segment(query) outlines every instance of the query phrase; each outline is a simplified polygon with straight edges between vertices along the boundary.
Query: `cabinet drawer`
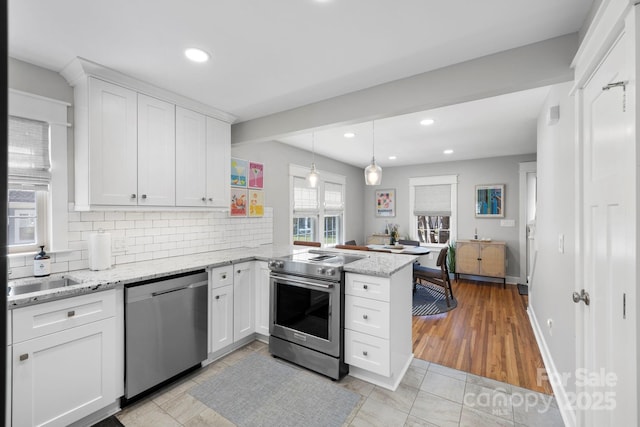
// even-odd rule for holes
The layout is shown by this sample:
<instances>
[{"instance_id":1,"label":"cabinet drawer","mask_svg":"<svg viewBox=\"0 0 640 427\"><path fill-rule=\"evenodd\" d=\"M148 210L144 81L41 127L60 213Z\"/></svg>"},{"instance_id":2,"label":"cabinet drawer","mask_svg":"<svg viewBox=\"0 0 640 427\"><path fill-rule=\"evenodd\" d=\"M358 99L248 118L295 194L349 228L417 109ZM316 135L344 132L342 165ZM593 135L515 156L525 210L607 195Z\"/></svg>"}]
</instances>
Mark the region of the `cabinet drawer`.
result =
<instances>
[{"instance_id":1,"label":"cabinet drawer","mask_svg":"<svg viewBox=\"0 0 640 427\"><path fill-rule=\"evenodd\" d=\"M390 354L389 341L387 340L350 330L345 330L345 363L355 366L380 375L386 376L390 376Z\"/></svg>"},{"instance_id":2,"label":"cabinet drawer","mask_svg":"<svg viewBox=\"0 0 640 427\"><path fill-rule=\"evenodd\" d=\"M350 295L345 295L345 328L382 338L389 339L389 327L390 323L389 314L389 304L385 302L366 298L358 297Z\"/></svg>"},{"instance_id":3,"label":"cabinet drawer","mask_svg":"<svg viewBox=\"0 0 640 427\"><path fill-rule=\"evenodd\" d=\"M209 273L210 281L211 288L213 289L233 284L233 265L229 265L227 266L219 267L211 269Z\"/></svg>"},{"instance_id":4,"label":"cabinet drawer","mask_svg":"<svg viewBox=\"0 0 640 427\"><path fill-rule=\"evenodd\" d=\"M374 299L389 302L390 300L390 279L388 278L355 274L348 273L346 276L346 283L345 292L347 295L351 295Z\"/></svg>"},{"instance_id":5,"label":"cabinet drawer","mask_svg":"<svg viewBox=\"0 0 640 427\"><path fill-rule=\"evenodd\" d=\"M13 310L13 342L15 343L49 334L115 316L116 310L116 297L115 290L103 291L26 307Z\"/></svg>"}]
</instances>

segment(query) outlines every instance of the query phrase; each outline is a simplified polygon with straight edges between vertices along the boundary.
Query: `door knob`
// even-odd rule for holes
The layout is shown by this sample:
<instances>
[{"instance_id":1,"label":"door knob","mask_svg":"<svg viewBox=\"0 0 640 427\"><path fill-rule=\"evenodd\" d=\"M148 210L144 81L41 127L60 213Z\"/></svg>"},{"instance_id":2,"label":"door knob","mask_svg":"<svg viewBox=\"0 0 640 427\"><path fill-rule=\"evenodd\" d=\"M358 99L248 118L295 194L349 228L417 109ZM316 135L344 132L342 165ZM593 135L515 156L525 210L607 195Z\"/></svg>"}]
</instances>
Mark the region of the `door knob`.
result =
<instances>
[{"instance_id":1,"label":"door knob","mask_svg":"<svg viewBox=\"0 0 640 427\"><path fill-rule=\"evenodd\" d=\"M579 303L580 301L584 301L585 305L590 305L590 298L589 293L584 290L586 289L582 289L581 292L582 293L574 292L573 291L572 298L574 302L575 303Z\"/></svg>"}]
</instances>

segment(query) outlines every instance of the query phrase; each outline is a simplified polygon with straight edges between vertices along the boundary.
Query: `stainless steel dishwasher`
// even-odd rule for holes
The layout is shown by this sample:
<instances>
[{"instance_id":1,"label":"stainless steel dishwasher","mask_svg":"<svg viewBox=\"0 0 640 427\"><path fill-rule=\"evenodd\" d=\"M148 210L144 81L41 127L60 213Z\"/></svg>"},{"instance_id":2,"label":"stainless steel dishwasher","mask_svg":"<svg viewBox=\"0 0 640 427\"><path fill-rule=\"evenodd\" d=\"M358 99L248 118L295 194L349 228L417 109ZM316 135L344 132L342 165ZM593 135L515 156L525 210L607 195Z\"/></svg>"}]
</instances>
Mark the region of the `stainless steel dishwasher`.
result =
<instances>
[{"instance_id":1,"label":"stainless steel dishwasher","mask_svg":"<svg viewBox=\"0 0 640 427\"><path fill-rule=\"evenodd\" d=\"M208 274L203 270L125 285L125 401L130 399L199 364L207 358L207 293Z\"/></svg>"}]
</instances>

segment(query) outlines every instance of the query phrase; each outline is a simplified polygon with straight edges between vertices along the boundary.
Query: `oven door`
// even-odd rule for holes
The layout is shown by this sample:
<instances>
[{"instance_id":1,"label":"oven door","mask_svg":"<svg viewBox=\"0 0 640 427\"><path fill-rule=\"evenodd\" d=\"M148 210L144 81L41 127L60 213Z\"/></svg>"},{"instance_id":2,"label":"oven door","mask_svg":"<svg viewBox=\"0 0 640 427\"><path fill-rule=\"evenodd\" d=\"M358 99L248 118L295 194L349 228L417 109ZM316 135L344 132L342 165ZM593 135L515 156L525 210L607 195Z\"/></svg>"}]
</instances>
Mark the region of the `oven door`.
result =
<instances>
[{"instance_id":1,"label":"oven door","mask_svg":"<svg viewBox=\"0 0 640 427\"><path fill-rule=\"evenodd\" d=\"M270 334L293 343L336 357L340 355L340 295L341 287L339 281L327 281L298 276L280 274L272 272L270 278Z\"/></svg>"}]
</instances>

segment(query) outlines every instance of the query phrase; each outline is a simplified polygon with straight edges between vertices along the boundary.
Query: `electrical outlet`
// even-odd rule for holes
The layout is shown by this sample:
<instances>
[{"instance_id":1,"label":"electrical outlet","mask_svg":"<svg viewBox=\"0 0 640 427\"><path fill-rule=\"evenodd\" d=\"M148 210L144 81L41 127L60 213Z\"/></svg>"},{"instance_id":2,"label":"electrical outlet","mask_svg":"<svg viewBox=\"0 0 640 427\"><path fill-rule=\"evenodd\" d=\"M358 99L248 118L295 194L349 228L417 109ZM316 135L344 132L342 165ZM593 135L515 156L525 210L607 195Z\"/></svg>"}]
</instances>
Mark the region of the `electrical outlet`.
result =
<instances>
[{"instance_id":1,"label":"electrical outlet","mask_svg":"<svg viewBox=\"0 0 640 427\"><path fill-rule=\"evenodd\" d=\"M547 325L549 330L549 334L552 335L553 320L550 318L548 319L547 320Z\"/></svg>"}]
</instances>

